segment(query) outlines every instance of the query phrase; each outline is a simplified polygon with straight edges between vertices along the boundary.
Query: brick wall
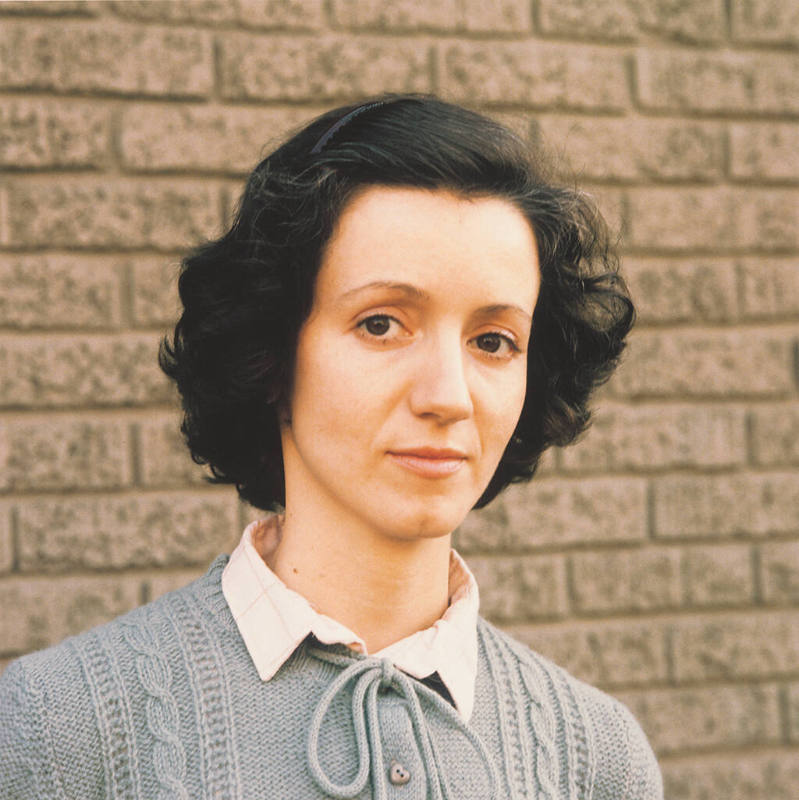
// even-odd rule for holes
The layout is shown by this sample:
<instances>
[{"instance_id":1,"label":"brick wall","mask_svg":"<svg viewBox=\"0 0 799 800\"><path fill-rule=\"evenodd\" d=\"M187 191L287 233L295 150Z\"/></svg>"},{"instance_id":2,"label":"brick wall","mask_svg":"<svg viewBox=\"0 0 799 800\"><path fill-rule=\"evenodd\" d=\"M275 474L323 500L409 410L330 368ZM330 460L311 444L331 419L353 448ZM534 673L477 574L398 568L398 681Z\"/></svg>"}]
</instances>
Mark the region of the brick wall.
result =
<instances>
[{"instance_id":1,"label":"brick wall","mask_svg":"<svg viewBox=\"0 0 799 800\"><path fill-rule=\"evenodd\" d=\"M4 660L77 632L185 582L234 541L250 515L228 488L207 487L178 440L175 395L155 365L155 344L176 316L175 267L185 246L221 231L244 177L268 142L324 108L382 90L434 91L493 113L532 139L546 141L565 174L590 189L623 237L625 266L641 315L625 364L603 393L594 428L580 445L553 454L532 486L513 489L461 527L456 541L480 580L484 613L526 642L631 705L661 758L669 800L795 800L799 792L799 226L799 11L793 0L497 0L393 0L211 0L165 3L0 2L0 654Z\"/></svg>"}]
</instances>

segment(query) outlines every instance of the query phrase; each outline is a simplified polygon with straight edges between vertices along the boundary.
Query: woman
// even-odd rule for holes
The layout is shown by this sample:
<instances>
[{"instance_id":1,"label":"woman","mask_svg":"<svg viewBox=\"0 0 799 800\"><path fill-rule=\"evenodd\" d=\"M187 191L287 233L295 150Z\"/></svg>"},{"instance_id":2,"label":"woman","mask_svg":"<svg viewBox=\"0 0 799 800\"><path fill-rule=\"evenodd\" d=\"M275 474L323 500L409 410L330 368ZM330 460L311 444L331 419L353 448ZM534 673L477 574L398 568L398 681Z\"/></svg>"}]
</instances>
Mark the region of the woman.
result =
<instances>
[{"instance_id":1,"label":"woman","mask_svg":"<svg viewBox=\"0 0 799 800\"><path fill-rule=\"evenodd\" d=\"M231 230L186 258L179 284L184 310L173 339L162 346L161 365L181 391L185 413L183 430L193 456L253 505L274 513L248 527L232 557L219 557L204 578L104 626L11 664L3 677L0 728L2 797L263 798L574 798L652 800L663 795L656 761L637 723L620 703L578 681L479 618L475 579L449 542L469 509L483 507L511 482L531 479L543 450L572 441L587 426L589 393L612 372L633 319L632 306L615 268L601 220L582 194L552 186L522 142L506 129L479 115L428 96L389 96L327 113L297 133L253 170Z\"/></svg>"}]
</instances>

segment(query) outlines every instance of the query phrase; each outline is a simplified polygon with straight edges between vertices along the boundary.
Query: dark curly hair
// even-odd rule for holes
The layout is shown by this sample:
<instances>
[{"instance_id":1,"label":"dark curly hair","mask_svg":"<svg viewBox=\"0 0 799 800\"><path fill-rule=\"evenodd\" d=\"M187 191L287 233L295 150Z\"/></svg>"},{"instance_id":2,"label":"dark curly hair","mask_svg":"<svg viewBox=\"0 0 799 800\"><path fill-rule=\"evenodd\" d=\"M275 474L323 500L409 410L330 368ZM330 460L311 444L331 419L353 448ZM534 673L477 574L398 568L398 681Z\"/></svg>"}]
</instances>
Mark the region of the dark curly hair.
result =
<instances>
[{"instance_id":1,"label":"dark curly hair","mask_svg":"<svg viewBox=\"0 0 799 800\"><path fill-rule=\"evenodd\" d=\"M274 510L286 503L279 418L290 397L297 335L311 308L315 280L325 246L344 207L355 191L368 185L405 186L449 190L467 196L498 196L520 208L535 232L542 280L534 313L528 358L527 391L520 419L495 473L475 507L483 507L510 483L530 480L545 448L570 444L589 424L588 400L593 390L611 375L634 319L634 308L619 272L605 223L587 195L551 181L542 158L510 130L488 118L429 95L386 95L361 104L334 109L311 121L263 160L251 173L230 230L219 239L200 246L183 260L178 288L184 309L171 342L165 337L159 351L159 366L176 382L185 410L181 429L195 462L210 465L212 483L234 483L242 499L259 508Z\"/></svg>"}]
</instances>

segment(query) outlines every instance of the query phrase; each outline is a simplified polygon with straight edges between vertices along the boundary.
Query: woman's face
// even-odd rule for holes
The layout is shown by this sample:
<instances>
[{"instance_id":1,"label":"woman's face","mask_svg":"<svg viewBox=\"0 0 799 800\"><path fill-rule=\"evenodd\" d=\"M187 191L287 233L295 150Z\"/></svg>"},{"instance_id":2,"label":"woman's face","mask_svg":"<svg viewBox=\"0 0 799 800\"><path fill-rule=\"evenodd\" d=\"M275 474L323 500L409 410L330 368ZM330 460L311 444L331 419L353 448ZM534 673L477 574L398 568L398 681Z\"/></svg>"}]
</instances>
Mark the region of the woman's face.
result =
<instances>
[{"instance_id":1,"label":"woman's face","mask_svg":"<svg viewBox=\"0 0 799 800\"><path fill-rule=\"evenodd\" d=\"M299 335L289 423L281 428L289 513L293 504L311 502L339 523L365 525L382 535L406 539L447 535L462 521L489 483L519 418L526 390L526 351L539 284L539 270L534 233L518 208L497 197L470 199L442 190L431 191L404 187L366 187L346 205L322 259L311 313Z\"/></svg>"}]
</instances>

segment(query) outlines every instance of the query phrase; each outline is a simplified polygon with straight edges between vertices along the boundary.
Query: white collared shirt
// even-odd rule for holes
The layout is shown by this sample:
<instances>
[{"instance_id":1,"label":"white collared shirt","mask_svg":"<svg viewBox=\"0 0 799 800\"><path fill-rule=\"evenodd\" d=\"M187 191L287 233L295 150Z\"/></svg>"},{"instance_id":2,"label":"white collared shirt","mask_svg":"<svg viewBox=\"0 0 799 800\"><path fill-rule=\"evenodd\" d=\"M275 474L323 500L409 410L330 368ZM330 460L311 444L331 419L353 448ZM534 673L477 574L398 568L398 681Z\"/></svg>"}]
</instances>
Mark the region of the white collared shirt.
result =
<instances>
[{"instance_id":1,"label":"white collared shirt","mask_svg":"<svg viewBox=\"0 0 799 800\"><path fill-rule=\"evenodd\" d=\"M397 668L420 680L436 672L448 690L462 719L468 723L473 707L478 654L477 625L479 598L476 580L458 553L451 548L449 570L449 606L442 616L430 627L412 634L370 655L362 639L341 623L315 610L305 597L287 587L267 565L252 541L258 537L261 551L268 555L280 542L279 516L274 515L248 525L223 572L222 579L223 594L261 679L269 681L310 632L324 644L342 643L363 654L389 659Z\"/></svg>"}]
</instances>

